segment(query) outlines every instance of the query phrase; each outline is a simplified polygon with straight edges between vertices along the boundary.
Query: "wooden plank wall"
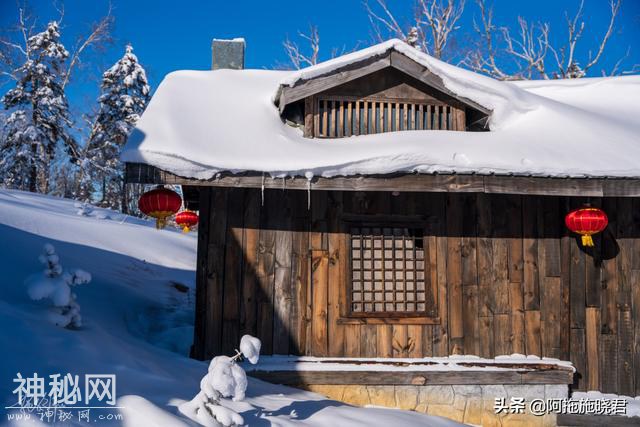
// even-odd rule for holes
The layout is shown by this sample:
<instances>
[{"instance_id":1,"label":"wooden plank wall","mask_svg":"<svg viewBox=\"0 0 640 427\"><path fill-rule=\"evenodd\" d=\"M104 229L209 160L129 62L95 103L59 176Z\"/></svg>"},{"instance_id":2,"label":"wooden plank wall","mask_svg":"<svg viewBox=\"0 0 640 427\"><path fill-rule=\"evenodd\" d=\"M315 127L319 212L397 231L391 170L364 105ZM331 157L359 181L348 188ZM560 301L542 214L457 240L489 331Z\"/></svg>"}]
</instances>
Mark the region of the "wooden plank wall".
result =
<instances>
[{"instance_id":1,"label":"wooden plank wall","mask_svg":"<svg viewBox=\"0 0 640 427\"><path fill-rule=\"evenodd\" d=\"M204 359L220 353L232 354L242 334L249 333L262 339L264 354L305 354L321 356L414 357L474 354L486 357L515 353L533 354L571 360L579 371L574 386L579 390L592 389L629 395L640 395L640 198L602 198L548 197L467 193L422 193L350 192L266 190L263 197L258 189L203 188L200 201L202 214L210 219L200 226L194 357ZM338 321L348 267L348 239L339 219L344 215L423 215L426 221L425 251L428 255L427 280L437 285L439 324L421 325L393 324L344 324ZM595 238L596 248L586 251L564 226L564 213L587 202L605 209L611 222L606 231Z\"/></svg>"}]
</instances>

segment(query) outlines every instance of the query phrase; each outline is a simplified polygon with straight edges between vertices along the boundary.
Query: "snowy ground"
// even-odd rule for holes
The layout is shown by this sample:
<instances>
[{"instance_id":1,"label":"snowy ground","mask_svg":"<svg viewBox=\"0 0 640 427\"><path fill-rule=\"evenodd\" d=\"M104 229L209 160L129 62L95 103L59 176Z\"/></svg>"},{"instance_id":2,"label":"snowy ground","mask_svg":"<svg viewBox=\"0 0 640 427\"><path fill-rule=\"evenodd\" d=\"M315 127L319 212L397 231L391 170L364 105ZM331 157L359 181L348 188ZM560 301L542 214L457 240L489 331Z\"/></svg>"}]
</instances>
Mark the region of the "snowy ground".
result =
<instances>
[{"instance_id":1,"label":"snowy ground","mask_svg":"<svg viewBox=\"0 0 640 427\"><path fill-rule=\"evenodd\" d=\"M198 393L200 380L206 372L207 364L189 359L187 355L192 335L196 237L174 231L156 232L151 222L128 218L109 211L97 209L88 217L78 216L73 201L13 191L0 190L0 347L3 351L0 367L0 398L5 408L16 404L13 380L19 372L25 377L55 374L117 374L117 410L94 410L90 415L95 425L154 426L181 426L194 424L178 412L177 406ZM224 402L238 411L250 426L338 426L412 426L446 426L459 424L443 419L400 410L372 408L355 408L314 394L250 379L245 402ZM53 244L64 268L81 268L93 274L93 281L76 289L83 316L83 329L71 332L46 322L46 304L30 301L24 283L25 278L43 269L37 258L46 242ZM17 411L4 408L0 420L1 425L53 425L36 421L9 421L8 415ZM71 421L59 425L81 424L76 410Z\"/></svg>"}]
</instances>

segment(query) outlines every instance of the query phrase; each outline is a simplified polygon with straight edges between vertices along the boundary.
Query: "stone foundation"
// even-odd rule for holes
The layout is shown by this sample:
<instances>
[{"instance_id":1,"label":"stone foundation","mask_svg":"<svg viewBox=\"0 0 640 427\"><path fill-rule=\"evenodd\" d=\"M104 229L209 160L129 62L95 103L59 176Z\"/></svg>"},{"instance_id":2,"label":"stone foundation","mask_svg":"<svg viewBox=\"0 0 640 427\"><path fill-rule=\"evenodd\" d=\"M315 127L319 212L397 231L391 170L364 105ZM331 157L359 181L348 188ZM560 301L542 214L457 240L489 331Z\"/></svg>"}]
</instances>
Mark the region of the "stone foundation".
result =
<instances>
[{"instance_id":1,"label":"stone foundation","mask_svg":"<svg viewBox=\"0 0 640 427\"><path fill-rule=\"evenodd\" d=\"M528 403L534 399L568 398L568 385L528 385L374 385L308 385L300 387L324 395L332 399L358 406L373 405L411 410L444 417L463 423L485 426L556 426L556 415L534 416L528 410ZM526 403L525 414L494 413L495 398L505 397L507 405L511 397L524 398Z\"/></svg>"}]
</instances>

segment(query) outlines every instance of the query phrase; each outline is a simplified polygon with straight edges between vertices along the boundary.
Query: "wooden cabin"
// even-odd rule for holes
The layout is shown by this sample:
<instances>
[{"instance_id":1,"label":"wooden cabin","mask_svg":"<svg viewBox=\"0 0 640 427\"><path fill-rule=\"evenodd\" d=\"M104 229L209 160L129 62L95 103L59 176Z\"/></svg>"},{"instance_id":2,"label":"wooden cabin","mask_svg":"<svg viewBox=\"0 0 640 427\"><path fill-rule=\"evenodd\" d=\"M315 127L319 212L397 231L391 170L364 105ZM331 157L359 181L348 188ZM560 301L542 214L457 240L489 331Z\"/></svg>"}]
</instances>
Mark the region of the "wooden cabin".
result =
<instances>
[{"instance_id":1,"label":"wooden cabin","mask_svg":"<svg viewBox=\"0 0 640 427\"><path fill-rule=\"evenodd\" d=\"M640 138L630 130L606 141L599 152L590 151L601 132L583 110L580 125L567 113L567 127L554 132L533 122L536 114L563 114L557 103L567 102L571 90L587 90L565 83L502 83L445 64L393 41L295 72L221 70L199 75L178 75L160 86L126 152L128 182L181 185L188 205L199 210L196 315L192 358L207 359L218 354L232 354L243 333L261 338L263 354L333 357L422 358L455 355L475 355L487 358L518 353L571 361L576 371L570 380L572 388L640 396L640 156ZM194 121L156 130L148 117L165 117L185 106L173 93L202 98L216 75L258 80L271 88L273 97L259 96L262 105L253 116L250 102L240 91L258 91L238 83L238 98L210 90L211 118L229 108L250 120L238 132L263 132L255 143L256 155L242 146L251 134L234 142L230 133L211 125L209 137L176 140L178 126L200 126ZM607 230L594 236L595 247L586 249L563 222L568 211L586 205L602 208L609 217ZM233 159L256 157L256 164L274 164L304 145L304 150L335 150L344 161L305 170L317 155L300 155L299 163L266 169L233 167ZM593 136L584 140L585 153L578 153L566 133L574 126L583 126ZM156 155L167 147L154 146L156 139L184 151L177 162ZM280 131L258 130L260 114L269 116ZM623 79L602 84L623 85L637 95L640 82ZM217 68L225 68L233 48L223 50ZM484 152L498 167L474 162ZM499 118L518 113L524 117L504 125ZM193 78L196 82L179 90L171 86ZM566 171L556 168L555 160L566 161ZM628 155L619 156L618 148L633 149ZM429 148L417 155L422 139ZM492 142L501 135L514 141ZM541 102L537 110L523 104ZM559 99L539 100L555 93ZM200 155L188 151L197 145Z\"/></svg>"}]
</instances>

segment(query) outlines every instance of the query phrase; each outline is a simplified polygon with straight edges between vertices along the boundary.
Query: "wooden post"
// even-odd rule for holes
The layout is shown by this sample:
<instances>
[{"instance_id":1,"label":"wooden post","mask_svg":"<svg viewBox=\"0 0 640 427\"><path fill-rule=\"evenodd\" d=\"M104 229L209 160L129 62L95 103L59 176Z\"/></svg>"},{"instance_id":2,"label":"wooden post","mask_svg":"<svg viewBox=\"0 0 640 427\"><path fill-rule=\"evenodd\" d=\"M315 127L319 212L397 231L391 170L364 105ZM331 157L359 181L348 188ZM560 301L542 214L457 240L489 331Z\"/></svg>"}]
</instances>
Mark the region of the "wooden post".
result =
<instances>
[{"instance_id":1,"label":"wooden post","mask_svg":"<svg viewBox=\"0 0 640 427\"><path fill-rule=\"evenodd\" d=\"M600 312L599 308L593 307L586 307L586 357L587 373L587 390L598 390L600 385L599 364L598 338L600 334ZM608 374L613 375L613 373L609 373Z\"/></svg>"},{"instance_id":2,"label":"wooden post","mask_svg":"<svg viewBox=\"0 0 640 427\"><path fill-rule=\"evenodd\" d=\"M305 98L305 115L304 132L304 136L308 138L314 138L314 96L310 96Z\"/></svg>"},{"instance_id":3,"label":"wooden post","mask_svg":"<svg viewBox=\"0 0 640 427\"><path fill-rule=\"evenodd\" d=\"M198 229L198 237L197 260L196 283L195 319L194 330L194 342L192 347L190 357L202 360L206 359L205 349L205 343L207 339L207 298L208 252L210 225L210 208L212 188L203 188L200 192L200 198L199 203L201 219Z\"/></svg>"},{"instance_id":4,"label":"wooden post","mask_svg":"<svg viewBox=\"0 0 640 427\"><path fill-rule=\"evenodd\" d=\"M330 136L328 132L328 105L329 105L328 101L324 100L322 100L323 109L322 112L322 134L325 138Z\"/></svg>"},{"instance_id":5,"label":"wooden post","mask_svg":"<svg viewBox=\"0 0 640 427\"><path fill-rule=\"evenodd\" d=\"M361 102L362 101L358 100L355 103L355 134L353 134L357 136L360 135L361 122L361 118L360 109Z\"/></svg>"},{"instance_id":6,"label":"wooden post","mask_svg":"<svg viewBox=\"0 0 640 427\"><path fill-rule=\"evenodd\" d=\"M312 259L311 264L312 311L312 327L311 348L315 356L323 357L328 355L327 311L328 297L328 275L329 257L326 250L312 250L311 255Z\"/></svg>"}]
</instances>

